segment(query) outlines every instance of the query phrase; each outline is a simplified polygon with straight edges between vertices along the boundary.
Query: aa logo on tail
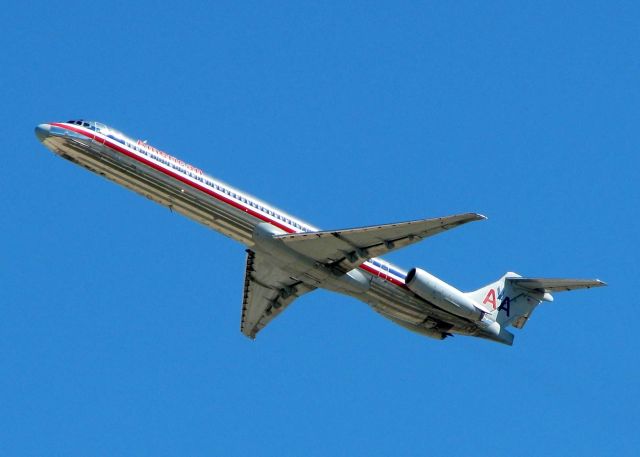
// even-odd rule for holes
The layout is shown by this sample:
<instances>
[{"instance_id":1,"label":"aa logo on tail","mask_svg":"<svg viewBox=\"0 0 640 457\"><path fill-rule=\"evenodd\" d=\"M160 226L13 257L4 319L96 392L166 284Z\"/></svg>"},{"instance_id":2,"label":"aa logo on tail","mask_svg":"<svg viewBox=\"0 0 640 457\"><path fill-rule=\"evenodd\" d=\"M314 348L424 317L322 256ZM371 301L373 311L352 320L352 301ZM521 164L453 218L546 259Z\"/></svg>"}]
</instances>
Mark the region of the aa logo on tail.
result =
<instances>
[{"instance_id":1,"label":"aa logo on tail","mask_svg":"<svg viewBox=\"0 0 640 457\"><path fill-rule=\"evenodd\" d=\"M492 287L488 292L483 302L484 305L490 304L492 307L492 309L504 310L508 318L510 314L510 299L507 295L503 298L499 306L497 306L497 297L500 297L501 294L499 290L496 297L496 291Z\"/></svg>"}]
</instances>

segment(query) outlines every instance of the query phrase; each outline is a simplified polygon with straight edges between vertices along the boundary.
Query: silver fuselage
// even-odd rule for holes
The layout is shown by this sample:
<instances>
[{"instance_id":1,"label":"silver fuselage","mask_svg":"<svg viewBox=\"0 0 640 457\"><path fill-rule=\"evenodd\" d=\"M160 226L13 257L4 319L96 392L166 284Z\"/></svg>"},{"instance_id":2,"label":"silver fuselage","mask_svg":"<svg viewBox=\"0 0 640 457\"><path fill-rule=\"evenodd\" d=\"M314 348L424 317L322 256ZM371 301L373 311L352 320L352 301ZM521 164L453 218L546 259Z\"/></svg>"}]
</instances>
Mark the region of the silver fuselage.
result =
<instances>
[{"instance_id":1,"label":"silver fuselage","mask_svg":"<svg viewBox=\"0 0 640 457\"><path fill-rule=\"evenodd\" d=\"M250 249L256 248L256 227L261 224L268 224L281 233L313 232L319 229L275 207L206 174L201 170L139 140L135 140L98 122L40 124L35 131L44 145L58 155L190 218L245 245ZM479 327L470 321L442 310L409 290L405 285L406 271L378 257L363 263L357 270L358 279L365 278L367 286L356 288L348 286L355 275L333 278L330 283L308 285L315 287L323 287L353 296L368 304L376 311L391 320L409 329L440 340L448 333L481 336Z\"/></svg>"}]
</instances>

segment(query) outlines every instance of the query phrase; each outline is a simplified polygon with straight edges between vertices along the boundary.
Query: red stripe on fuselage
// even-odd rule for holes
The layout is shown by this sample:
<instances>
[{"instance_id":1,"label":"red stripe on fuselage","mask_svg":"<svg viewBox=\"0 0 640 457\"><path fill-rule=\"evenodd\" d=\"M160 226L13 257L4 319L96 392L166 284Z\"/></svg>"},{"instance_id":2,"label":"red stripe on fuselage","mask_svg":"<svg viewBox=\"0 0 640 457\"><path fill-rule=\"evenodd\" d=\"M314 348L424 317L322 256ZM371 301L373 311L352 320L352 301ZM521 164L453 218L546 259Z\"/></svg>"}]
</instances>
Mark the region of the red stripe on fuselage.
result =
<instances>
[{"instance_id":1,"label":"red stripe on fuselage","mask_svg":"<svg viewBox=\"0 0 640 457\"><path fill-rule=\"evenodd\" d=\"M274 220L271 219L263 214L224 196L212 191L208 188L196 183L181 175L145 158L131 152L117 143L107 138L103 138L91 133L86 132L74 127L55 123L54 125L58 127L65 128L84 135L89 138L99 140L112 149L167 175L202 192L253 216L265 222L267 222L289 233L295 233L295 230Z\"/></svg>"},{"instance_id":2,"label":"red stripe on fuselage","mask_svg":"<svg viewBox=\"0 0 640 457\"><path fill-rule=\"evenodd\" d=\"M208 188L193 182L185 177L149 160L131 152L117 143L106 137L104 138L100 137L91 131L91 133L70 125L59 123L52 123L51 125L76 132L85 136L91 139L97 140L108 147L171 177L200 191L250 215L260 220L271 224L283 230L288 233L298 233L293 229L270 218L265 215L224 196L212 191ZM405 283L391 276L364 263L359 266L359 268L371 274L387 281L393 284L406 289Z\"/></svg>"}]
</instances>

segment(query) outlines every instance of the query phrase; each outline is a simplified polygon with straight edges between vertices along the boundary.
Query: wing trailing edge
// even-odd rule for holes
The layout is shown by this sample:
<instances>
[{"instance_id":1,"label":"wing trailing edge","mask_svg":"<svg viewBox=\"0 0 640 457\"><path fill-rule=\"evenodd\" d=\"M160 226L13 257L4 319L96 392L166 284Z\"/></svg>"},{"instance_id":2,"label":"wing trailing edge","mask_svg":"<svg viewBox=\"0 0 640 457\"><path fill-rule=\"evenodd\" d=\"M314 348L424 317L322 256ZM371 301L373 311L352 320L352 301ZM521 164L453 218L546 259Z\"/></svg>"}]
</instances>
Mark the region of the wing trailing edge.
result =
<instances>
[{"instance_id":1,"label":"wing trailing edge","mask_svg":"<svg viewBox=\"0 0 640 457\"><path fill-rule=\"evenodd\" d=\"M292 249L323 264L336 267L344 272L352 270L369 259L389 253L418 242L424 239L467 223L487 219L483 215L475 213L464 213L451 216L348 229L287 234L275 236Z\"/></svg>"},{"instance_id":2,"label":"wing trailing edge","mask_svg":"<svg viewBox=\"0 0 640 457\"><path fill-rule=\"evenodd\" d=\"M247 250L247 257L243 291L241 323L241 333L254 340L257 334L261 330L281 313L298 297L315 289L292 278L286 273L280 270L254 251Z\"/></svg>"}]
</instances>

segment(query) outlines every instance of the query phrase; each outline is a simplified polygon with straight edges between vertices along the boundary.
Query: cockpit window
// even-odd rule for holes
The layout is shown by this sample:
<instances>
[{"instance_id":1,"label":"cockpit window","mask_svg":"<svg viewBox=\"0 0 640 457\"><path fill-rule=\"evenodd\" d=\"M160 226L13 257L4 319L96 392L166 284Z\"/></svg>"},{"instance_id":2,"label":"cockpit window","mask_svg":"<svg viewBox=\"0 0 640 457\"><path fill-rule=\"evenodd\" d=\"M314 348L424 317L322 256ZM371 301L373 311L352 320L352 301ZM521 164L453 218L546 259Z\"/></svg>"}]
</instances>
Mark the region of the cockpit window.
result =
<instances>
[{"instance_id":1,"label":"cockpit window","mask_svg":"<svg viewBox=\"0 0 640 457\"><path fill-rule=\"evenodd\" d=\"M89 123L85 122L84 122L81 124L85 127L89 127Z\"/></svg>"}]
</instances>

